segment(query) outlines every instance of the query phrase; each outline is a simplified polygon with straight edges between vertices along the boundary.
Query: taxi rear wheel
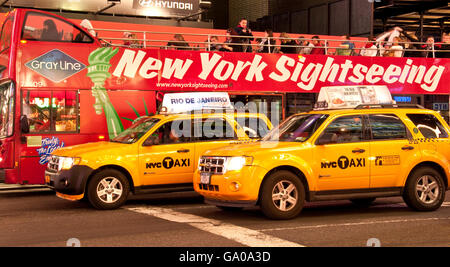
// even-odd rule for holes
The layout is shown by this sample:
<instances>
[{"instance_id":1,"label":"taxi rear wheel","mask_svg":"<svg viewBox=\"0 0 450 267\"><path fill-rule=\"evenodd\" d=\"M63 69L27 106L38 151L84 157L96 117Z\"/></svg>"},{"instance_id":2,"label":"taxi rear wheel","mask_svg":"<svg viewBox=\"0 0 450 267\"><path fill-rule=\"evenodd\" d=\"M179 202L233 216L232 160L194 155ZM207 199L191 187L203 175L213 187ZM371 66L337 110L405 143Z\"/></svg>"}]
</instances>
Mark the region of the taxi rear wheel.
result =
<instances>
[{"instance_id":1,"label":"taxi rear wheel","mask_svg":"<svg viewBox=\"0 0 450 267\"><path fill-rule=\"evenodd\" d=\"M89 201L94 208L104 210L116 209L123 205L126 201L130 190L129 182L128 181L124 174L119 171L112 169L106 169L94 175L94 177L89 181L88 188L88 192L87 192Z\"/></svg>"},{"instance_id":2,"label":"taxi rear wheel","mask_svg":"<svg viewBox=\"0 0 450 267\"><path fill-rule=\"evenodd\" d=\"M445 198L445 186L442 177L439 172L432 168L428 167L424 167L416 170L411 174L407 181L406 185L404 189L403 198L406 204L411 208L418 211L433 211L438 209L442 204Z\"/></svg>"},{"instance_id":3,"label":"taxi rear wheel","mask_svg":"<svg viewBox=\"0 0 450 267\"><path fill-rule=\"evenodd\" d=\"M299 178L294 174L288 171L278 171L269 176L265 181L261 192L260 203L262 212L269 218L279 220L291 219L297 216L303 208L305 201L305 187Z\"/></svg>"}]
</instances>

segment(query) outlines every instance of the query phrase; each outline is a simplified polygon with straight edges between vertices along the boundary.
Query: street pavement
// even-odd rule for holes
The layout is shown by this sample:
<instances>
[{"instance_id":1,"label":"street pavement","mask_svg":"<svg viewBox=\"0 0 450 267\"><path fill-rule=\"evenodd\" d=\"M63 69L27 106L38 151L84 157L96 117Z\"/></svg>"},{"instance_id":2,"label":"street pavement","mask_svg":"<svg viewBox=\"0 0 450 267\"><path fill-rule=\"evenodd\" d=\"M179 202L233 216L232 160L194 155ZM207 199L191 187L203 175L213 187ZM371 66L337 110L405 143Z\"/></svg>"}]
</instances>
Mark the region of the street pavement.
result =
<instances>
[{"instance_id":1,"label":"street pavement","mask_svg":"<svg viewBox=\"0 0 450 267\"><path fill-rule=\"evenodd\" d=\"M16 189L0 189L0 246L40 246L63 247L68 245L78 245L84 247L100 246L115 247L127 246L172 247L327 247L343 246L363 247L369 244L383 246L450 246L450 191L442 208L434 212L415 212L408 208L400 198L389 198L377 199L372 206L365 208L358 207L347 201L336 201L308 203L300 215L296 219L285 221L275 221L266 219L258 208L251 208L240 211L227 212L203 203L203 199L194 192L137 196L132 196L125 206L117 210L109 211L99 211L94 209L86 202L71 202L57 198L54 192L44 188Z\"/></svg>"}]
</instances>

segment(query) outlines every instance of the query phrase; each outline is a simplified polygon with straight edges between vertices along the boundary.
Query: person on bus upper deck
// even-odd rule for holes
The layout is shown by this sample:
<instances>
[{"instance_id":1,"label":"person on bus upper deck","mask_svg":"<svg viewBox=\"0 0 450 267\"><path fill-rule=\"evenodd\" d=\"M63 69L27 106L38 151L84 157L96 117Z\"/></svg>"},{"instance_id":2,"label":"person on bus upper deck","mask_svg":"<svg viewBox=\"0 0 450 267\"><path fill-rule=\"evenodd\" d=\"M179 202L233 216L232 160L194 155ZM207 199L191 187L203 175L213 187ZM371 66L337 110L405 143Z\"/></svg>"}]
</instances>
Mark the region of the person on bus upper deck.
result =
<instances>
[{"instance_id":1,"label":"person on bus upper deck","mask_svg":"<svg viewBox=\"0 0 450 267\"><path fill-rule=\"evenodd\" d=\"M265 32L265 36L264 38L260 40L258 47L258 53L273 53L275 49L276 41L277 40L273 39L273 31L270 29L266 29ZM269 39L270 41L270 49L269 46Z\"/></svg>"},{"instance_id":2,"label":"person on bus upper deck","mask_svg":"<svg viewBox=\"0 0 450 267\"><path fill-rule=\"evenodd\" d=\"M233 47L229 46L229 45L232 41L231 37L229 36L231 35L229 30L227 30L226 35L227 36L226 39L222 45L221 43L219 50L217 51L226 52L233 52Z\"/></svg>"},{"instance_id":3,"label":"person on bus upper deck","mask_svg":"<svg viewBox=\"0 0 450 267\"><path fill-rule=\"evenodd\" d=\"M172 46L173 47L177 50L190 50L190 46L189 45L185 40L182 34L175 34L173 38L175 39L170 41L169 41L167 45L167 46L169 50Z\"/></svg>"},{"instance_id":4,"label":"person on bus upper deck","mask_svg":"<svg viewBox=\"0 0 450 267\"><path fill-rule=\"evenodd\" d=\"M299 47L297 49L297 54L305 55L309 55L311 52L312 48L314 48L314 45L306 40L304 36L300 36L298 39L298 43Z\"/></svg>"},{"instance_id":5,"label":"person on bus upper deck","mask_svg":"<svg viewBox=\"0 0 450 267\"><path fill-rule=\"evenodd\" d=\"M445 31L442 35L440 46L440 50L444 50L449 51L449 52L441 51L443 52L436 53L436 57L439 58L450 58L450 36L450 32L445 33Z\"/></svg>"},{"instance_id":6,"label":"person on bus upper deck","mask_svg":"<svg viewBox=\"0 0 450 267\"><path fill-rule=\"evenodd\" d=\"M351 40L349 35L342 36L345 41L339 46L343 48L337 49L337 55L349 56L353 56L356 55L355 50L355 45L349 40Z\"/></svg>"},{"instance_id":7,"label":"person on bus upper deck","mask_svg":"<svg viewBox=\"0 0 450 267\"><path fill-rule=\"evenodd\" d=\"M58 32L55 22L51 19L46 19L43 24L43 28L40 40L45 41L61 41L63 34Z\"/></svg>"},{"instance_id":8,"label":"person on bus upper deck","mask_svg":"<svg viewBox=\"0 0 450 267\"><path fill-rule=\"evenodd\" d=\"M399 44L400 40L400 38L399 37L395 37L393 40L393 44L390 49L389 52L390 53L389 56L396 57L402 57L403 55L403 50L404 50L403 46Z\"/></svg>"},{"instance_id":9,"label":"person on bus upper deck","mask_svg":"<svg viewBox=\"0 0 450 267\"><path fill-rule=\"evenodd\" d=\"M323 48L319 39L319 36L313 36L312 39L312 43L314 46L314 48L312 49L310 54L315 55L325 55L325 49Z\"/></svg>"},{"instance_id":10,"label":"person on bus upper deck","mask_svg":"<svg viewBox=\"0 0 450 267\"><path fill-rule=\"evenodd\" d=\"M93 36L96 37L96 33L94 30L92 25L89 20L85 19L80 23L80 25L81 27L88 32ZM75 38L75 42L87 42L91 41L91 37L90 39L85 33L81 32L77 34Z\"/></svg>"},{"instance_id":11,"label":"person on bus upper deck","mask_svg":"<svg viewBox=\"0 0 450 267\"><path fill-rule=\"evenodd\" d=\"M216 36L211 36L209 40L209 51L221 51L221 49L223 45L219 43L219 38ZM205 43L208 43L208 41L207 39Z\"/></svg>"},{"instance_id":12,"label":"person on bus upper deck","mask_svg":"<svg viewBox=\"0 0 450 267\"><path fill-rule=\"evenodd\" d=\"M437 50L439 50L442 48L441 44L436 43L434 38L433 36L429 36L426 41L426 44L422 45L420 49L427 50L423 52L423 56L427 58L433 58L435 55ZM433 54L434 52L434 56Z\"/></svg>"},{"instance_id":13,"label":"person on bus upper deck","mask_svg":"<svg viewBox=\"0 0 450 267\"><path fill-rule=\"evenodd\" d=\"M297 44L295 40L291 39L289 35L285 32L284 32L280 34L280 43L281 41L280 53L287 54L296 54L297 50Z\"/></svg>"},{"instance_id":14,"label":"person on bus upper deck","mask_svg":"<svg viewBox=\"0 0 450 267\"><path fill-rule=\"evenodd\" d=\"M125 32L124 35L125 40L124 41L123 45L130 48L140 48L142 47L140 43L137 39L137 37L135 33Z\"/></svg>"},{"instance_id":15,"label":"person on bus upper deck","mask_svg":"<svg viewBox=\"0 0 450 267\"><path fill-rule=\"evenodd\" d=\"M252 49L251 42L254 41L253 35L251 29L248 28L248 20L244 18L239 22L239 25L234 29L236 33L240 36L246 37L244 38L240 38L240 43L244 44L248 44L247 45L243 45L242 51L245 52L252 52Z\"/></svg>"},{"instance_id":16,"label":"person on bus upper deck","mask_svg":"<svg viewBox=\"0 0 450 267\"><path fill-rule=\"evenodd\" d=\"M377 56L378 50L377 46L376 46L374 37L372 36L368 38L368 42L365 45L361 50L361 56L373 57Z\"/></svg>"},{"instance_id":17,"label":"person on bus upper deck","mask_svg":"<svg viewBox=\"0 0 450 267\"><path fill-rule=\"evenodd\" d=\"M231 52L243 52L243 47L240 43L240 38L236 36L239 36L233 28L229 28L227 31L227 40L226 38L225 44L222 50L220 51Z\"/></svg>"}]
</instances>

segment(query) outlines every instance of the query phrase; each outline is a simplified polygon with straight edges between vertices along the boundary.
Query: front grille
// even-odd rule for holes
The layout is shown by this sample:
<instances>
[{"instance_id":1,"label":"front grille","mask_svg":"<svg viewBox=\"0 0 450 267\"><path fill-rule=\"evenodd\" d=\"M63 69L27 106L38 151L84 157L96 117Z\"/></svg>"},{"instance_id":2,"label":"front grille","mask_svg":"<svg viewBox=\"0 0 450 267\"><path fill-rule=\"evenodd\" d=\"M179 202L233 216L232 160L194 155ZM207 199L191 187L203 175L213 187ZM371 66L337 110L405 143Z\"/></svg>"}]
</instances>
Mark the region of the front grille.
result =
<instances>
[{"instance_id":1,"label":"front grille","mask_svg":"<svg viewBox=\"0 0 450 267\"><path fill-rule=\"evenodd\" d=\"M48 170L52 172L58 172L59 166L59 157L55 156L51 156L51 158L48 164Z\"/></svg>"},{"instance_id":2,"label":"front grille","mask_svg":"<svg viewBox=\"0 0 450 267\"><path fill-rule=\"evenodd\" d=\"M211 191L219 192L219 186L215 185L209 185L203 184L199 184L199 186L200 190Z\"/></svg>"},{"instance_id":3,"label":"front grille","mask_svg":"<svg viewBox=\"0 0 450 267\"><path fill-rule=\"evenodd\" d=\"M225 166L226 158L224 157L201 157L200 160L199 164L199 168L200 172L204 173L217 174L224 174L225 172Z\"/></svg>"}]
</instances>

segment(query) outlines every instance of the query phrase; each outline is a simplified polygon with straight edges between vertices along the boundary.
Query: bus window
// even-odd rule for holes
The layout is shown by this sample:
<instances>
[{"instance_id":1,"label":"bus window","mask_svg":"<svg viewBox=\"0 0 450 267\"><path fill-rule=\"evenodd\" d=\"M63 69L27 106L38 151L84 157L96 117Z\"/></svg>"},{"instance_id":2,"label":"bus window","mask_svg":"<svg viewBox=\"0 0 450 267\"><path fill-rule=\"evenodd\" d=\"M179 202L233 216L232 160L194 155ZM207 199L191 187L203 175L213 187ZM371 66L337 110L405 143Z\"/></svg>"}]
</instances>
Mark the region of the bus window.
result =
<instances>
[{"instance_id":1,"label":"bus window","mask_svg":"<svg viewBox=\"0 0 450 267\"><path fill-rule=\"evenodd\" d=\"M27 91L23 101L23 113L28 119L30 127L30 133L64 132L66 133L73 132L77 132L78 128L78 106L77 93L74 91L57 91L53 92L49 91Z\"/></svg>"},{"instance_id":2,"label":"bus window","mask_svg":"<svg viewBox=\"0 0 450 267\"><path fill-rule=\"evenodd\" d=\"M50 132L50 105L51 91L29 91L24 99L23 108L23 114L28 118L29 122L30 129L30 133L35 133Z\"/></svg>"},{"instance_id":3,"label":"bus window","mask_svg":"<svg viewBox=\"0 0 450 267\"><path fill-rule=\"evenodd\" d=\"M12 19L8 19L4 22L1 33L0 46L0 51L4 51L6 49L10 47L11 42L12 30L13 21Z\"/></svg>"},{"instance_id":4,"label":"bus window","mask_svg":"<svg viewBox=\"0 0 450 267\"><path fill-rule=\"evenodd\" d=\"M60 92L53 92L53 100L56 111L55 122L55 132L77 132L77 96L75 91L62 91Z\"/></svg>"},{"instance_id":5,"label":"bus window","mask_svg":"<svg viewBox=\"0 0 450 267\"><path fill-rule=\"evenodd\" d=\"M74 25L52 16L40 13L33 12L29 12L26 16L25 22L22 33L22 39L25 40L45 41L54 42L83 43L93 43L94 40L84 32Z\"/></svg>"},{"instance_id":6,"label":"bus window","mask_svg":"<svg viewBox=\"0 0 450 267\"><path fill-rule=\"evenodd\" d=\"M8 137L13 135L14 109L14 88L11 82L0 85L0 137Z\"/></svg>"}]
</instances>

